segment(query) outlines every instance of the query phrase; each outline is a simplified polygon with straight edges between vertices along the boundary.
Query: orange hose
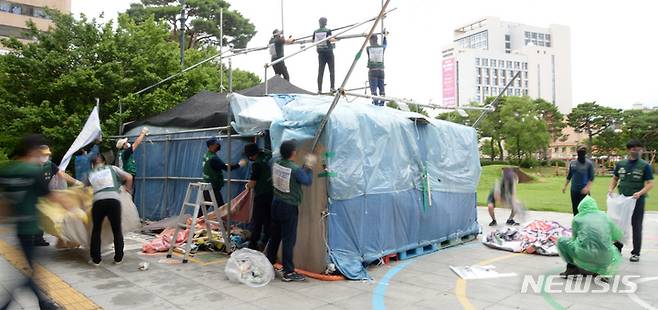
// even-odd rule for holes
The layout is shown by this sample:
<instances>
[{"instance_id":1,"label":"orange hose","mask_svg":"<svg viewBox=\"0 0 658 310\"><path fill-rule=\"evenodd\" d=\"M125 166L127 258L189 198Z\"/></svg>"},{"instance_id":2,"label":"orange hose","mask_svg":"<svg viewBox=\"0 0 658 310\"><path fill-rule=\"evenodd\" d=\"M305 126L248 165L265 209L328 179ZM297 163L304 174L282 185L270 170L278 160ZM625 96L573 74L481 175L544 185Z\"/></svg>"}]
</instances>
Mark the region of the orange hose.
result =
<instances>
[{"instance_id":1,"label":"orange hose","mask_svg":"<svg viewBox=\"0 0 658 310\"><path fill-rule=\"evenodd\" d=\"M327 275L306 271L301 269L295 268L295 272L314 279L324 281L342 281L347 279L344 276L340 275ZM282 266L279 262L274 265L277 268L282 268Z\"/></svg>"}]
</instances>

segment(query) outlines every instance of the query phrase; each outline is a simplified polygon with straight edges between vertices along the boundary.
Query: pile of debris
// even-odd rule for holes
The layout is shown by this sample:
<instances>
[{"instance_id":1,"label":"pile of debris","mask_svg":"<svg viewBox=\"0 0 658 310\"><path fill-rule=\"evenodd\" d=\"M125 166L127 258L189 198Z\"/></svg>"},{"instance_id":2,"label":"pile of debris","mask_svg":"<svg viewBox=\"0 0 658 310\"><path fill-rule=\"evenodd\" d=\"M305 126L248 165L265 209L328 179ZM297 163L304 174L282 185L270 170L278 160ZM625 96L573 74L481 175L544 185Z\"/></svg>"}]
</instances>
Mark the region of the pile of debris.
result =
<instances>
[{"instance_id":1,"label":"pile of debris","mask_svg":"<svg viewBox=\"0 0 658 310\"><path fill-rule=\"evenodd\" d=\"M554 221L534 220L521 229L513 227L505 227L491 232L483 237L482 243L491 248L519 253L536 254L548 256L558 256L557 242L560 237L571 237L572 234L571 229L565 227Z\"/></svg>"}]
</instances>

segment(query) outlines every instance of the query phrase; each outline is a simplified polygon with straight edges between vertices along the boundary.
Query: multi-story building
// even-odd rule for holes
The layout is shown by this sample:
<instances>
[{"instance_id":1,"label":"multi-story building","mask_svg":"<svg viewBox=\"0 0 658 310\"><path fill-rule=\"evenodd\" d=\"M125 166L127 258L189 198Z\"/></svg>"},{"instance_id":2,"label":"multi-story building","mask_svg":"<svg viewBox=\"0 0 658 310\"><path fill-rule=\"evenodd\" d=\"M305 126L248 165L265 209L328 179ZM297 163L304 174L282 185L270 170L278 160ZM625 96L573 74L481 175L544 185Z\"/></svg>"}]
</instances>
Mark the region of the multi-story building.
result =
<instances>
[{"instance_id":1,"label":"multi-story building","mask_svg":"<svg viewBox=\"0 0 658 310\"><path fill-rule=\"evenodd\" d=\"M567 26L551 25L547 28L543 28L516 23L506 22L494 17L489 17L459 28L454 31L454 39L451 45L443 50L443 105L448 106L467 105L474 102L483 103L486 97L497 95L517 72L521 72L521 76L506 91L507 96L528 96L534 98L541 98L557 105L561 112L566 114L571 110L572 102L571 75L570 31Z\"/></svg>"},{"instance_id":2,"label":"multi-story building","mask_svg":"<svg viewBox=\"0 0 658 310\"><path fill-rule=\"evenodd\" d=\"M27 29L26 22L31 19L38 29L43 31L47 30L52 24L44 9L46 7L68 13L71 9L71 0L0 0L0 37L15 37L23 41L29 41L34 39L25 34L25 30ZM3 53L3 48L0 44L0 53Z\"/></svg>"}]
</instances>

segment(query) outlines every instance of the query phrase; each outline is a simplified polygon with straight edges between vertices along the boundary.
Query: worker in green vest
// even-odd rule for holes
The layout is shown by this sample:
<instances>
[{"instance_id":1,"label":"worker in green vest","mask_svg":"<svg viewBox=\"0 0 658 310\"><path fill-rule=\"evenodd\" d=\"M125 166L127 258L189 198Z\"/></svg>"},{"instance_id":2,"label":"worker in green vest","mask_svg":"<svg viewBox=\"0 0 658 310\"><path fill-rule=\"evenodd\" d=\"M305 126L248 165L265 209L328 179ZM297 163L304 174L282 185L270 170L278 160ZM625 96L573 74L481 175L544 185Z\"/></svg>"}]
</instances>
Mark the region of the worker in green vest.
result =
<instances>
[{"instance_id":1,"label":"worker in green vest","mask_svg":"<svg viewBox=\"0 0 658 310\"><path fill-rule=\"evenodd\" d=\"M215 199L218 206L222 206L224 204L224 200L221 191L224 184L224 178L223 171L227 171L229 168L234 170L247 165L246 160L242 160L237 164L227 164L221 159L217 153L221 150L221 146L217 138L212 138L206 141L207 148L208 148L206 153L203 157L203 182L210 183L213 189ZM204 192L205 201L210 201L210 192Z\"/></svg>"},{"instance_id":2,"label":"worker in green vest","mask_svg":"<svg viewBox=\"0 0 658 310\"><path fill-rule=\"evenodd\" d=\"M290 37L285 39L281 30L276 29L273 31L273 35L269 42L268 47L271 57L271 62L284 57L284 45L293 43L295 41ZM274 70L275 75L281 75L284 79L288 81L290 80L288 71L284 61L282 61L277 63L272 66Z\"/></svg>"},{"instance_id":3,"label":"worker in green vest","mask_svg":"<svg viewBox=\"0 0 658 310\"><path fill-rule=\"evenodd\" d=\"M632 140L627 144L628 158L617 163L615 167L614 174L608 190L610 196L617 187L620 194L626 196L632 196L636 201L631 221L633 236L633 247L630 260L632 262L638 262L640 258L643 220L645 208L645 202L647 194L653 187L653 170L650 164L640 158L643 150L643 144L637 140ZM616 245L620 252L624 244L617 241Z\"/></svg>"},{"instance_id":4,"label":"worker in green vest","mask_svg":"<svg viewBox=\"0 0 658 310\"><path fill-rule=\"evenodd\" d=\"M251 237L249 247L255 250L262 250L269 240L271 221L271 208L273 196L272 173L270 162L272 157L270 152L262 150L254 143L245 145L244 152L245 156L252 162L249 180L246 187L254 191L252 218L250 225L251 227Z\"/></svg>"},{"instance_id":5,"label":"worker in green vest","mask_svg":"<svg viewBox=\"0 0 658 310\"><path fill-rule=\"evenodd\" d=\"M282 278L283 282L304 281L305 277L295 272L293 253L297 237L298 207L303 200L302 185L311 186L313 173L312 169L317 159L311 154L307 155L304 165L300 167L295 162L297 154L295 141L289 140L282 143L280 147L280 158L272 167L273 198L271 214L272 220L272 229L270 239L267 248L267 257L273 265L276 261L279 246L282 242Z\"/></svg>"},{"instance_id":6,"label":"worker in green vest","mask_svg":"<svg viewBox=\"0 0 658 310\"><path fill-rule=\"evenodd\" d=\"M129 143L127 138L122 138L117 141L116 148L119 149L117 163L119 168L127 172L133 176L133 179L136 175L136 159L135 161L134 153L142 142L145 137L149 131L147 127L143 127L139 135L133 144ZM132 193L132 187L131 190Z\"/></svg>"},{"instance_id":7,"label":"worker in green vest","mask_svg":"<svg viewBox=\"0 0 658 310\"><path fill-rule=\"evenodd\" d=\"M335 38L333 38L316 45L317 50L319 65L317 81L318 87L318 94L322 94L322 86L325 66L329 66L330 80L330 91L335 93L335 72L334 53L333 53ZM327 18L321 17L319 20L319 26L321 27L314 31L313 36L313 42L318 42L332 36L332 31L326 27L327 25Z\"/></svg>"},{"instance_id":8,"label":"worker in green vest","mask_svg":"<svg viewBox=\"0 0 658 310\"><path fill-rule=\"evenodd\" d=\"M132 175L115 166L106 165L105 157L99 153L94 161L94 166L89 174L85 184L92 187L93 191L92 220L92 229L90 247L91 264L95 266L99 266L101 262L101 234L103 221L107 217L112 229L114 245L114 264L118 264L122 263L124 255L124 240L121 225L122 216L121 215L120 188L124 182L126 190L131 194L132 185L133 179Z\"/></svg>"},{"instance_id":9,"label":"worker in green vest","mask_svg":"<svg viewBox=\"0 0 658 310\"><path fill-rule=\"evenodd\" d=\"M387 46L387 39L384 34L381 46L378 42L377 34L372 34L370 37L370 46L366 49L368 56L368 60L367 67L369 68L368 77L370 89L373 96L385 96L385 85L384 81L385 77L384 68L384 53ZM384 106L384 101L382 100L373 99L373 104L379 106Z\"/></svg>"},{"instance_id":10,"label":"worker in green vest","mask_svg":"<svg viewBox=\"0 0 658 310\"><path fill-rule=\"evenodd\" d=\"M37 202L41 197L45 197L49 200L64 203L56 195L52 195L43 177L40 165L42 154L41 146L46 144L44 136L38 135L29 135L20 139L14 150L10 160L0 162L0 211L9 211L10 219L15 222L17 245L26 261L29 267L33 267L38 253L34 248L33 237L40 231L38 219ZM54 304L43 292L33 279L34 268L25 268L26 279L21 280L20 284L0 298L0 309L7 309L13 301L18 306L14 295L23 287L30 289L37 296L39 309L61 309L58 305Z\"/></svg>"}]
</instances>

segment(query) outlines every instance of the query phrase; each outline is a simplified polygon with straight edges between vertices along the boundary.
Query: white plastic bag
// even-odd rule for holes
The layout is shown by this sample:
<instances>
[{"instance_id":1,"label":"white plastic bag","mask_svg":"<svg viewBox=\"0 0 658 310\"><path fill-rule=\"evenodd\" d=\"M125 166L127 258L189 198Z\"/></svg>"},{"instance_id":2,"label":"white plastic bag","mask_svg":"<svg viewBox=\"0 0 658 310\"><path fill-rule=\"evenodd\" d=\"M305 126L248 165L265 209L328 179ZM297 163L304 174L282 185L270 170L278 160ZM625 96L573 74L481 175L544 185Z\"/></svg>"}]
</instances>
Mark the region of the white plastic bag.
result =
<instances>
[{"instance_id":1,"label":"white plastic bag","mask_svg":"<svg viewBox=\"0 0 658 310\"><path fill-rule=\"evenodd\" d=\"M607 196L607 214L612 221L622 230L623 234L622 243L626 243L630 235L631 224L631 220L634 209L637 200L632 197L623 196L623 195L612 194Z\"/></svg>"},{"instance_id":2,"label":"white plastic bag","mask_svg":"<svg viewBox=\"0 0 658 310\"><path fill-rule=\"evenodd\" d=\"M251 249L243 248L232 253L226 264L225 271L226 275L230 281L243 283L251 287L261 287L267 285L275 276L273 267L269 261L263 253Z\"/></svg>"}]
</instances>

